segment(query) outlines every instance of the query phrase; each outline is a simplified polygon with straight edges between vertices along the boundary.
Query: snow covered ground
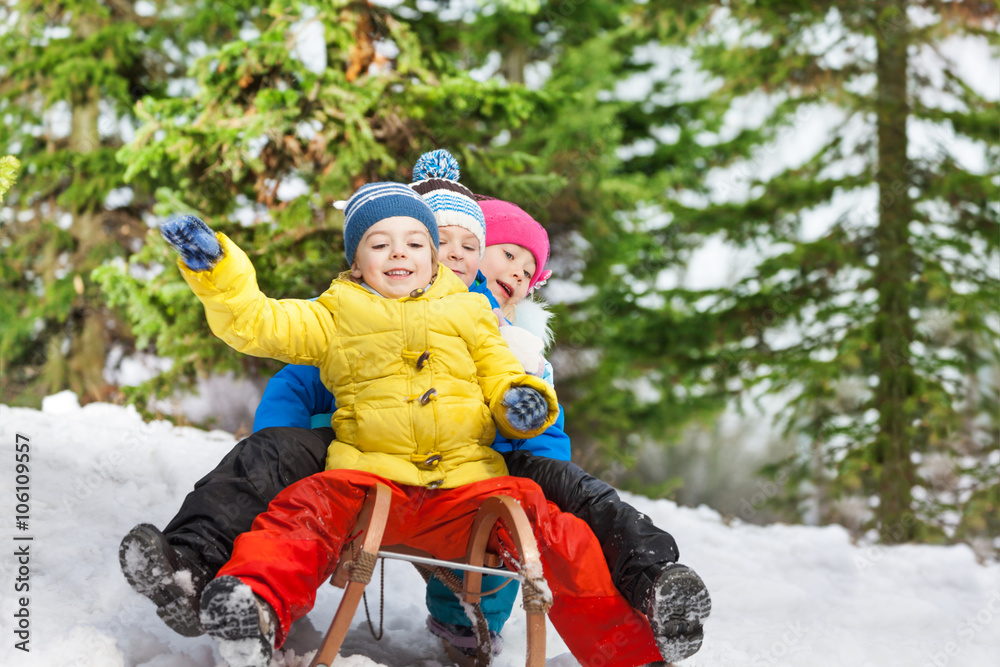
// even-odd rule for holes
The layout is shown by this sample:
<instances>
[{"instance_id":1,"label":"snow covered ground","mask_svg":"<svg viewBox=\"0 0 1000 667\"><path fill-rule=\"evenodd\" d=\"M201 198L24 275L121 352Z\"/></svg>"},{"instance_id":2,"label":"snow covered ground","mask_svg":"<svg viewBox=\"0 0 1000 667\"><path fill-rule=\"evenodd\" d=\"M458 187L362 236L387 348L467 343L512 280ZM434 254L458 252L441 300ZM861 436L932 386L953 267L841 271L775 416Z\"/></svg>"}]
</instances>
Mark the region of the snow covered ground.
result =
<instances>
[{"instance_id":1,"label":"snow covered ground","mask_svg":"<svg viewBox=\"0 0 1000 667\"><path fill-rule=\"evenodd\" d=\"M145 520L163 527L191 485L236 443L230 433L175 427L165 422L146 423L133 409L99 403L80 408L69 392L47 398L42 411L0 406L0 496L4 521L0 564L0 665L51 667L213 667L222 663L210 640L177 637L158 620L151 603L130 591L118 568L117 549L120 538L132 525ZM683 667L834 667L993 667L1000 659L1000 565L977 565L970 548L956 547L854 545L841 527L727 525L716 512L628 495L629 500L677 537L684 560L702 575L713 593L714 611L707 624L705 646ZM441 647L425 630L421 579L409 564L390 563L386 570L385 638L375 642L360 610L336 665L359 667L375 665L432 667L449 664ZM340 590L325 586L316 611L296 628L285 650L276 655L276 667L305 667L330 619ZM524 618L516 613L504 632L507 646L497 662L502 667L524 664ZM547 650L549 667L573 667L577 664L550 627ZM29 477L17 480L16 446L28 443ZM26 612L30 653L16 649L18 627ZM30 486L28 506L18 509L14 486ZM373 586L368 598L377 627L378 586ZM17 529L16 514L27 514L27 530ZM15 552L26 547L28 552L23 572Z\"/></svg>"}]
</instances>

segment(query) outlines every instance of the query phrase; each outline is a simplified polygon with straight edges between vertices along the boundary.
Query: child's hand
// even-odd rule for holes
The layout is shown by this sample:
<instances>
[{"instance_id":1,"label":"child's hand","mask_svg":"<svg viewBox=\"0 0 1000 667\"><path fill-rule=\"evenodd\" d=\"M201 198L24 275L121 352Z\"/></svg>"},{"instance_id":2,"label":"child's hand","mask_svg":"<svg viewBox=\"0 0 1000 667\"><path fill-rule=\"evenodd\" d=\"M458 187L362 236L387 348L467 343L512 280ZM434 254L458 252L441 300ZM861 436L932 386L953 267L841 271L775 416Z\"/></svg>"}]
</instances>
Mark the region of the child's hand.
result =
<instances>
[{"instance_id":1,"label":"child's hand","mask_svg":"<svg viewBox=\"0 0 1000 667\"><path fill-rule=\"evenodd\" d=\"M547 416L548 406L544 397L536 390L530 387L518 386L507 391L502 400L502 405L506 407L505 415L510 425L519 431L524 432L534 431L543 425Z\"/></svg>"},{"instance_id":2,"label":"child's hand","mask_svg":"<svg viewBox=\"0 0 1000 667\"><path fill-rule=\"evenodd\" d=\"M507 344L524 368L526 373L540 378L544 375L546 361L543 354L545 345L541 338L536 336L525 329L512 325L499 308L494 308L492 312L497 316L499 329Z\"/></svg>"},{"instance_id":3,"label":"child's hand","mask_svg":"<svg viewBox=\"0 0 1000 667\"><path fill-rule=\"evenodd\" d=\"M200 219L191 215L180 215L172 217L161 225L160 232L164 239L179 252L186 265L193 271L204 271L212 269L223 255L221 247L212 230Z\"/></svg>"},{"instance_id":4,"label":"child's hand","mask_svg":"<svg viewBox=\"0 0 1000 667\"><path fill-rule=\"evenodd\" d=\"M511 351L522 365L526 373L539 377L543 376L545 365L545 360L543 355L544 343L541 338L520 327L510 325L500 326L500 331Z\"/></svg>"}]
</instances>

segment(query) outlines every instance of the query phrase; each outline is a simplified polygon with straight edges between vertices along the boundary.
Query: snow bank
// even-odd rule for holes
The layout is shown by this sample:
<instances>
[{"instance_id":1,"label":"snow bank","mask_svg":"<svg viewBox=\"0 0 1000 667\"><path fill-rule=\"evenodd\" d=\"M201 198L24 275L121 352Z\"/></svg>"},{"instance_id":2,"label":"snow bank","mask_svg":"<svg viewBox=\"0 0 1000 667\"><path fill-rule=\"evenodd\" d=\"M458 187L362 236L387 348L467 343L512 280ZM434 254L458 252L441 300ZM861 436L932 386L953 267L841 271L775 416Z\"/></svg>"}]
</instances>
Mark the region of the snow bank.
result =
<instances>
[{"instance_id":1,"label":"snow bank","mask_svg":"<svg viewBox=\"0 0 1000 667\"><path fill-rule=\"evenodd\" d=\"M118 568L117 549L121 536L142 520L164 526L190 487L236 443L232 434L144 421L133 408L94 403L81 408L73 395L66 392L46 399L42 411L0 406L3 471L0 481L6 541L0 565L0 662L4 666L73 667L212 667L223 664L210 640L178 637L159 621L150 602L130 591ZM707 581L715 602L702 651L683 664L692 667L888 667L992 667L1000 653L1000 565L979 565L966 547L854 545L841 527L728 525L715 511L627 495L629 500L677 538L684 560ZM360 610L336 665L351 667L450 665L440 645L424 628L423 584L411 566L393 561L386 566L385 638L375 642ZM294 629L286 649L276 655L275 667L306 667L336 606L340 590L325 586L315 612ZM504 632L506 647L496 663L501 667L524 664L524 616L515 613ZM16 450L27 443L29 500L25 530L18 528ZM575 667L576 663L550 627L546 652L549 667ZM15 648L26 608L30 652ZM374 622L378 627L378 586L372 585L368 598ZM27 548L27 575L23 580L15 550Z\"/></svg>"}]
</instances>

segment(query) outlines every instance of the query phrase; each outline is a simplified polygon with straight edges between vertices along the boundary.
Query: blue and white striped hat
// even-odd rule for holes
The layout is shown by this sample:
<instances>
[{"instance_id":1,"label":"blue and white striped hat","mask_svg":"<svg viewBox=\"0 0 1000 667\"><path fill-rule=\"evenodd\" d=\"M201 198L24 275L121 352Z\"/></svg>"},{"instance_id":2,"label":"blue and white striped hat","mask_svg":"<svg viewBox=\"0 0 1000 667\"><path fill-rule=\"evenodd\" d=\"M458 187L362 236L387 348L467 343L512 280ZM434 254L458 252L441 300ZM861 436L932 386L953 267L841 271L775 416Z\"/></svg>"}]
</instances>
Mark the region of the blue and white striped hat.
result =
<instances>
[{"instance_id":1,"label":"blue and white striped hat","mask_svg":"<svg viewBox=\"0 0 1000 667\"><path fill-rule=\"evenodd\" d=\"M344 232L345 254L347 262L352 263L358 245L369 228L380 221L395 216L409 216L424 224L430 235L435 249L439 243L437 224L434 213L426 202L410 188L403 184L388 182L377 182L364 185L346 202Z\"/></svg>"},{"instance_id":2,"label":"blue and white striped hat","mask_svg":"<svg viewBox=\"0 0 1000 667\"><path fill-rule=\"evenodd\" d=\"M486 232L484 215L471 190L458 183L460 172L458 162L447 150L439 149L423 154L417 161L413 170L413 183L409 186L421 195L434 212L439 227L458 226L472 232L480 242L479 255L481 260L486 247L485 240Z\"/></svg>"}]
</instances>

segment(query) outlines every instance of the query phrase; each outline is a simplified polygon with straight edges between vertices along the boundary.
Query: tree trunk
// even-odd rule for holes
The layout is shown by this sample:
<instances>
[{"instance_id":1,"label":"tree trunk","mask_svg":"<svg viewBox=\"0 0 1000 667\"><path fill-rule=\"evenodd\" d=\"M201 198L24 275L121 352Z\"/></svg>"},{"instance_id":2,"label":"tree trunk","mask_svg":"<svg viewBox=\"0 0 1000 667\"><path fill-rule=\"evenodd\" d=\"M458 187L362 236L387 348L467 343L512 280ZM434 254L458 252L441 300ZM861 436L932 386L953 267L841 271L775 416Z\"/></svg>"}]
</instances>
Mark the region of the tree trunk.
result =
<instances>
[{"instance_id":1,"label":"tree trunk","mask_svg":"<svg viewBox=\"0 0 1000 667\"><path fill-rule=\"evenodd\" d=\"M69 148L74 154L84 155L100 148L100 140L98 132L99 100L99 90L92 88L81 94L72 111L72 133L69 139ZM71 230L76 242L75 258L77 262L87 263L92 249L104 242L100 212L85 207L73 211L74 218ZM74 174L74 179L87 177L86 175Z\"/></svg>"},{"instance_id":2,"label":"tree trunk","mask_svg":"<svg viewBox=\"0 0 1000 667\"><path fill-rule=\"evenodd\" d=\"M525 71L528 58L524 47L518 45L514 45L505 51L501 63L500 70L508 82L512 84L524 84L525 80Z\"/></svg>"},{"instance_id":3,"label":"tree trunk","mask_svg":"<svg viewBox=\"0 0 1000 667\"><path fill-rule=\"evenodd\" d=\"M71 231L76 245L71 262L78 279L74 281L77 291L72 310L68 315L65 330L70 339L68 349L58 342L49 346L44 375L50 392L70 388L86 401L102 398L104 390L103 370L106 356L103 328L103 317L99 302L92 303L86 288L90 281L89 272L99 259L97 251L106 241L103 229L102 212L86 204L72 209L73 220ZM92 84L72 97L72 125L68 148L73 154L84 155L100 149L101 143L98 127L100 88ZM83 14L74 25L74 34L77 39L84 40L96 33L99 28L98 18ZM73 172L72 179L88 178L86 174Z\"/></svg>"},{"instance_id":4,"label":"tree trunk","mask_svg":"<svg viewBox=\"0 0 1000 667\"><path fill-rule=\"evenodd\" d=\"M878 162L876 180L879 190L879 220L876 232L878 263L875 273L875 285L878 292L878 313L875 323L875 332L880 356L879 381L874 400L879 416L879 431L875 443L875 461L879 484L880 503L877 514L881 539L888 543L904 542L914 538L916 522L911 509L914 469L910 458L909 427L912 417L909 405L914 393L914 375L909 356L914 327L909 312L913 257L908 228L912 218L912 204L909 193L910 183L907 154L907 69L908 26L906 20L907 0L876 0L877 82L877 100Z\"/></svg>"}]
</instances>

